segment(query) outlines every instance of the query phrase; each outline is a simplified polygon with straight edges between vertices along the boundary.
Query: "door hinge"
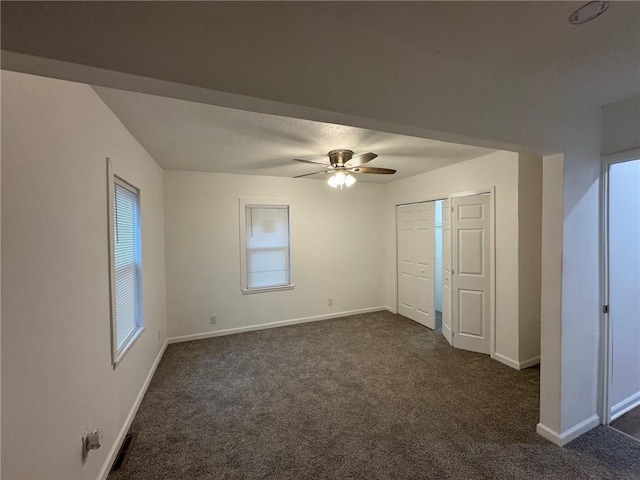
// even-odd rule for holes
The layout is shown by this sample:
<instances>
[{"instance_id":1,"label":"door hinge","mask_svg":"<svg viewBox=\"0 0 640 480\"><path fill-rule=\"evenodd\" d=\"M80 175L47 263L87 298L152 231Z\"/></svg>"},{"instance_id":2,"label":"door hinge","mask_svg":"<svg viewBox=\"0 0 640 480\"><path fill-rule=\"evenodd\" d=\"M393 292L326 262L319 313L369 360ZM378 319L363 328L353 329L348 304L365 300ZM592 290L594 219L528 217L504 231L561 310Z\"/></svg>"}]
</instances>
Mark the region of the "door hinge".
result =
<instances>
[{"instance_id":1,"label":"door hinge","mask_svg":"<svg viewBox=\"0 0 640 480\"><path fill-rule=\"evenodd\" d=\"M602 309L602 313L604 314L608 314L609 312L609 306L607 305L603 305Z\"/></svg>"}]
</instances>

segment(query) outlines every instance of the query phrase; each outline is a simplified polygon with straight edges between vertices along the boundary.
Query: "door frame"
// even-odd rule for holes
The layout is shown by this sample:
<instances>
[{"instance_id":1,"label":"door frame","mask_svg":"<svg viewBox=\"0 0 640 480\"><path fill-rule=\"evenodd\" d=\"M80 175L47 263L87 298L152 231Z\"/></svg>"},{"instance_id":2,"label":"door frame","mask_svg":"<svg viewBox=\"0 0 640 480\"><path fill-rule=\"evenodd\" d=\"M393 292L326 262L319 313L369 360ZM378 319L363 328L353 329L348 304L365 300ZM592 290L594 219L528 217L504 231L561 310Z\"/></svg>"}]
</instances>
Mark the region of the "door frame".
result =
<instances>
[{"instance_id":1,"label":"door frame","mask_svg":"<svg viewBox=\"0 0 640 480\"><path fill-rule=\"evenodd\" d=\"M495 186L489 186L485 187L480 187L448 193L443 193L430 195L426 195L406 201L396 203L394 207L395 225L395 272L396 296L395 313L399 312L399 283L397 274L398 268L398 243L397 220L397 207L400 206L446 199L450 198L486 194L490 195L490 243L489 247L490 253L490 260L489 265L491 278L490 283L491 291L489 297L491 302L490 309L490 357L495 359L496 315L496 250L495 227L496 222L495 215ZM455 335L458 327L457 323L452 322L452 326L455 330ZM452 293L453 291L455 275L452 275Z\"/></svg>"},{"instance_id":2,"label":"door frame","mask_svg":"<svg viewBox=\"0 0 640 480\"><path fill-rule=\"evenodd\" d=\"M608 425L612 422L609 390L612 377L612 327L609 316L605 311L604 307L609 305L609 217L608 213L609 205L609 169L611 165L631 161L640 160L640 148L627 151L601 156L600 197L600 226L599 230L600 242L600 323L600 346L598 412L601 424Z\"/></svg>"}]
</instances>

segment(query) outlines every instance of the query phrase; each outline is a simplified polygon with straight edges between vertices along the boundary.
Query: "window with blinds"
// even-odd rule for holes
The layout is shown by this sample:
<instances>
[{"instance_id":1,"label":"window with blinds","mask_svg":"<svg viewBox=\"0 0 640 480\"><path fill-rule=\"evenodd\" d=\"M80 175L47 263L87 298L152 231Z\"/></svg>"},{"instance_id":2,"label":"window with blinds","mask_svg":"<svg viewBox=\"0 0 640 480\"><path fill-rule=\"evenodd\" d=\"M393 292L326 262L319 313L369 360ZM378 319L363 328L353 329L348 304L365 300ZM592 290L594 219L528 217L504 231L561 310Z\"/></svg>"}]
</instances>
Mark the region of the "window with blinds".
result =
<instances>
[{"instance_id":1,"label":"window with blinds","mask_svg":"<svg viewBox=\"0 0 640 480\"><path fill-rule=\"evenodd\" d=\"M290 259L289 205L244 205L244 262L243 289L249 291L279 288L291 286Z\"/></svg>"},{"instance_id":2,"label":"window with blinds","mask_svg":"<svg viewBox=\"0 0 640 480\"><path fill-rule=\"evenodd\" d=\"M111 229L112 261L112 327L114 365L123 356L142 330L140 279L140 233L139 210L139 195L138 190L119 179L115 178L113 186L112 221Z\"/></svg>"}]
</instances>

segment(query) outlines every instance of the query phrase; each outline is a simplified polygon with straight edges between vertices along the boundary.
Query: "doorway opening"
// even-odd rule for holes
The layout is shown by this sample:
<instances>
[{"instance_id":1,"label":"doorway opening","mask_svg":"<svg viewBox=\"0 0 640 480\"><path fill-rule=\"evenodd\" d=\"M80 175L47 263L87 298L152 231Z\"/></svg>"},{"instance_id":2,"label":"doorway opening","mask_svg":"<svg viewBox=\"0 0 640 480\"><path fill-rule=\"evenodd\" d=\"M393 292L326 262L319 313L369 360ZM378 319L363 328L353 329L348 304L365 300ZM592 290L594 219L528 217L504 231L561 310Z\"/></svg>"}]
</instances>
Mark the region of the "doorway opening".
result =
<instances>
[{"instance_id":1,"label":"doorway opening","mask_svg":"<svg viewBox=\"0 0 640 480\"><path fill-rule=\"evenodd\" d=\"M443 298L443 284L442 241L442 200L437 200L435 203L435 212L434 216L435 226L435 276L434 294L435 312L435 322L436 330L441 331L442 329L442 314L443 308L442 304Z\"/></svg>"},{"instance_id":2,"label":"doorway opening","mask_svg":"<svg viewBox=\"0 0 640 480\"><path fill-rule=\"evenodd\" d=\"M640 289L640 159L605 159L604 170L604 229L604 309L605 326L604 387L604 422L640 441L640 297L637 293Z\"/></svg>"}]
</instances>

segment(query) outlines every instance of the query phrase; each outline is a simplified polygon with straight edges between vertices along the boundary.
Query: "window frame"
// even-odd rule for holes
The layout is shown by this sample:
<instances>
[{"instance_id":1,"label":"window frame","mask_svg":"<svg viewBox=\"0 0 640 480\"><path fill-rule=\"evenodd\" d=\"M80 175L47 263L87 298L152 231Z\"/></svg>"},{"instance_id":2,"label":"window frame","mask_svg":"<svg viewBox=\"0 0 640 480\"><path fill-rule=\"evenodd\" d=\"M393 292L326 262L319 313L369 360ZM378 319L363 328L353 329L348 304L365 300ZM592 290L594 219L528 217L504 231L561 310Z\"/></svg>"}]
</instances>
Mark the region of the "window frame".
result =
<instances>
[{"instance_id":1,"label":"window frame","mask_svg":"<svg viewBox=\"0 0 640 480\"><path fill-rule=\"evenodd\" d=\"M110 160L107 158L108 198L108 227L109 261L110 315L112 363L114 370L145 330L143 315L142 272L142 252L141 245L142 241L141 203L141 196L140 189L114 173ZM117 340L116 297L115 246L115 217L114 208L116 184L121 187L126 189L136 196L135 214L137 235L135 248L136 264L136 328L118 349Z\"/></svg>"},{"instance_id":2,"label":"window frame","mask_svg":"<svg viewBox=\"0 0 640 480\"><path fill-rule=\"evenodd\" d=\"M239 198L240 256L241 278L241 290L243 294L250 294L288 290L296 288L293 279L292 256L292 216L293 204L292 200L286 199L250 198ZM246 226L246 211L247 207L278 208L286 208L288 215L288 231L289 243L288 247L289 265L289 283L284 285L254 288L248 288L247 257Z\"/></svg>"}]
</instances>

